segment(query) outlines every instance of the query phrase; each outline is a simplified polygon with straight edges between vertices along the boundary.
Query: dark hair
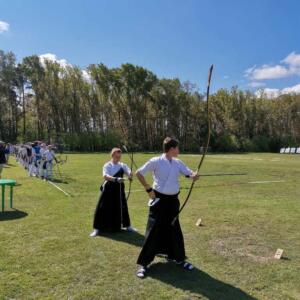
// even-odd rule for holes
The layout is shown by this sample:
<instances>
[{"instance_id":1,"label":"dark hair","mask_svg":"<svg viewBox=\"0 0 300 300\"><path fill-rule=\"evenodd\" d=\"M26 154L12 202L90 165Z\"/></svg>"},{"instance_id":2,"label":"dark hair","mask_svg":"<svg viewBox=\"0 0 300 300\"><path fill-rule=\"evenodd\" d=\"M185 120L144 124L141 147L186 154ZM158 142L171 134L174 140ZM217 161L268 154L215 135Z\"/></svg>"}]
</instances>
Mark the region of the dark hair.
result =
<instances>
[{"instance_id":1,"label":"dark hair","mask_svg":"<svg viewBox=\"0 0 300 300\"><path fill-rule=\"evenodd\" d=\"M171 148L176 148L178 146L179 142L175 139L176 138L166 137L163 142L163 150L166 154Z\"/></svg>"}]
</instances>

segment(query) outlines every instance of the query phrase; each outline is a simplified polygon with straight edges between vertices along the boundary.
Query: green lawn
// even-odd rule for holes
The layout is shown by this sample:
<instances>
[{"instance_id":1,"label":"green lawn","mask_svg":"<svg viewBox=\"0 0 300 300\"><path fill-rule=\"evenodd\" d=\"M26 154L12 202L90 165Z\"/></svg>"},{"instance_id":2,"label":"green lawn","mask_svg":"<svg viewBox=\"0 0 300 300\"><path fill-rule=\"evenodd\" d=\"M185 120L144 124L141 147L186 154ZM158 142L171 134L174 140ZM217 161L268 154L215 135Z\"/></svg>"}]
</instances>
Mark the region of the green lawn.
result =
<instances>
[{"instance_id":1,"label":"green lawn","mask_svg":"<svg viewBox=\"0 0 300 300\"><path fill-rule=\"evenodd\" d=\"M181 222L185 238L186 250L189 260L198 268L190 273L160 259L156 260L145 280L135 278L136 260L140 250L147 219L147 196L136 180L133 184L129 207L133 225L139 229L140 234L121 233L94 238L89 238L94 210L97 200L101 181L102 165L108 158L108 154L73 154L68 156L68 163L62 167L68 183L56 183L72 196L68 197L48 183L27 176L26 172L12 160L10 168L4 168L3 177L16 179L19 185L15 189L15 211L0 212L0 299L216 299L300 299L300 155L258 154L232 155L208 155L201 170L202 174L225 173L246 173L246 175L226 176L204 176L196 185L189 202L181 216ZM194 169L197 165L199 156L181 155L181 159ZM190 184L188 179L182 178L182 190L179 198L184 199ZM136 154L135 159L139 166L152 155L146 154ZM272 259L277 248L284 248L284 260ZM194 224L201 216L204 226L198 227ZM124 154L124 161L128 163L128 158Z\"/></svg>"}]
</instances>

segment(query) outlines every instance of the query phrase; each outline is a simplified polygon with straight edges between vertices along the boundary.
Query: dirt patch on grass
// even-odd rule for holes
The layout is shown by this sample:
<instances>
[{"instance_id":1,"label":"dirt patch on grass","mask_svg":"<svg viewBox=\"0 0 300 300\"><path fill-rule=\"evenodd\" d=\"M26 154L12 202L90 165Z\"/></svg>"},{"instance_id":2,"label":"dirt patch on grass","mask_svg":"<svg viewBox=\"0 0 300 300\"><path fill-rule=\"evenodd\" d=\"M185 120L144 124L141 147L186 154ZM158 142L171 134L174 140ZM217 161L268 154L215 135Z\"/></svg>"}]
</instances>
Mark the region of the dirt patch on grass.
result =
<instances>
[{"instance_id":1,"label":"dirt patch on grass","mask_svg":"<svg viewBox=\"0 0 300 300\"><path fill-rule=\"evenodd\" d=\"M252 261L258 263L263 263L261 264L267 263L273 260L274 253L274 249L265 245L260 244L256 241L239 236L235 236L233 237L229 237L222 239L211 240L210 245L212 250L216 253L226 257L235 257L235 256L244 258Z\"/></svg>"}]
</instances>

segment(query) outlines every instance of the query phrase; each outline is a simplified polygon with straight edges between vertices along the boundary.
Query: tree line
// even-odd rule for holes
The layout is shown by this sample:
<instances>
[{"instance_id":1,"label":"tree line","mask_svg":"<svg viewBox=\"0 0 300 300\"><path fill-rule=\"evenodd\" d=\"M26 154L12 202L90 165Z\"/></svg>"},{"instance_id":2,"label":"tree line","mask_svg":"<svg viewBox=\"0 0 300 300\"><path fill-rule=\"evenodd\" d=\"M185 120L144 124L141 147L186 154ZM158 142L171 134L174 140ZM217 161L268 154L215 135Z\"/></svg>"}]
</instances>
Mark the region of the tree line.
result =
<instances>
[{"instance_id":1,"label":"tree line","mask_svg":"<svg viewBox=\"0 0 300 300\"><path fill-rule=\"evenodd\" d=\"M181 150L193 152L200 150L206 139L207 129L207 117L205 95L200 93L195 85L189 82L182 82L178 79L159 78L152 72L142 67L130 64L124 64L117 68L109 68L103 64L90 64L84 72L77 66L63 66L57 62L48 60L43 61L36 55L28 56L17 62L15 53L0 51L0 139L10 142L23 142L37 140L44 140L50 143L58 143L68 150L85 151L97 151L106 150L121 143L125 143L135 150L161 150L161 142L166 135L176 136L181 141ZM277 151L282 146L300 145L300 95L282 95L276 98L269 99L263 95L259 97L252 93L234 87L230 90L220 89L210 97L211 151Z\"/></svg>"}]
</instances>

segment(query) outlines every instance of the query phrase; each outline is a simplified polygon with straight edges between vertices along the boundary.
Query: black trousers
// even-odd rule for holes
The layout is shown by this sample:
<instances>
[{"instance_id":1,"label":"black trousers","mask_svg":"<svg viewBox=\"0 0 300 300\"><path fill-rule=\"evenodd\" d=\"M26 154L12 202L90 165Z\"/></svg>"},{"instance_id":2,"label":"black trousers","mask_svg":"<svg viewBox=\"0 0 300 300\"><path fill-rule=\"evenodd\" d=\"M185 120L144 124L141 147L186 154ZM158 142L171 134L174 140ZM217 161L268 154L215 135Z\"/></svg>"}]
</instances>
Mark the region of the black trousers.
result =
<instances>
[{"instance_id":1,"label":"black trousers","mask_svg":"<svg viewBox=\"0 0 300 300\"><path fill-rule=\"evenodd\" d=\"M112 182L106 182L99 199L95 212L94 217L93 228L97 229L101 231L119 231L123 227L130 227L130 220L127 203L125 195L125 187L124 183Z\"/></svg>"},{"instance_id":2,"label":"black trousers","mask_svg":"<svg viewBox=\"0 0 300 300\"><path fill-rule=\"evenodd\" d=\"M141 252L138 258L137 263L140 265L146 266L152 262L157 254L165 254L171 259L178 261L182 261L186 258L184 244L183 236L178 218L173 226L171 222L178 213L180 205L178 198L178 194L174 195L165 195L155 191L156 195L161 200L154 205L150 207L145 239Z\"/></svg>"}]
</instances>

